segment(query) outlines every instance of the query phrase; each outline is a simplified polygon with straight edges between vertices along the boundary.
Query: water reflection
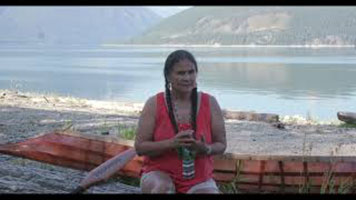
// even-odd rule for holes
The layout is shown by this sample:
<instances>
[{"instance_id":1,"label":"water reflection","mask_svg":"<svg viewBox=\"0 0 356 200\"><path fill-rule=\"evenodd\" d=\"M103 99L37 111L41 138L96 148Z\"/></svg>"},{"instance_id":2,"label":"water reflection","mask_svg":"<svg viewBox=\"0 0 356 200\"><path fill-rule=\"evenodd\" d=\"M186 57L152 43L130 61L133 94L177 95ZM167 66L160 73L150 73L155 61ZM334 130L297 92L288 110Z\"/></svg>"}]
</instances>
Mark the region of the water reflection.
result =
<instances>
[{"instance_id":1,"label":"water reflection","mask_svg":"<svg viewBox=\"0 0 356 200\"><path fill-rule=\"evenodd\" d=\"M352 65L314 65L286 64L276 63L272 64L268 63L261 64L251 63L203 63L199 74L201 83L208 87L224 89L238 92L245 91L245 92L278 94L280 98L291 99L308 99L310 95L314 98L337 98L340 96L351 96L356 90L356 68Z\"/></svg>"},{"instance_id":2,"label":"water reflection","mask_svg":"<svg viewBox=\"0 0 356 200\"><path fill-rule=\"evenodd\" d=\"M251 110L259 112L271 112L286 115L298 114L304 116L308 113L323 119L335 119L337 110L356 111L356 52L353 48L327 49L281 48L186 48L196 56L199 66L199 89L210 93L217 97L222 107L241 110ZM28 91L49 92L100 100L118 100L144 102L148 97L164 89L163 68L164 62L169 53L180 48L170 47L86 47L82 46L69 48L48 47L48 48L31 47L21 48L6 48L2 46L0 50L0 88L13 88L13 80L22 83L22 90Z\"/></svg>"}]
</instances>

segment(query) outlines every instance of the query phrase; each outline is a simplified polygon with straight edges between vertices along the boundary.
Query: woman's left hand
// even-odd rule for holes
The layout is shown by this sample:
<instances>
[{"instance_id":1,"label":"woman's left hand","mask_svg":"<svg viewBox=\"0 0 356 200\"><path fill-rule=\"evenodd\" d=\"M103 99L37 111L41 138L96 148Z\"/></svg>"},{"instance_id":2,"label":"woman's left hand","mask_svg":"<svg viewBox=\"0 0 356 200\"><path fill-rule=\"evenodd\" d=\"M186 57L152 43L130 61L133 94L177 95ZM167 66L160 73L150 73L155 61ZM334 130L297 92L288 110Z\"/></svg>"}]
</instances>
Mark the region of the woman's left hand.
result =
<instances>
[{"instance_id":1,"label":"woman's left hand","mask_svg":"<svg viewBox=\"0 0 356 200\"><path fill-rule=\"evenodd\" d=\"M203 137L199 140L194 140L196 139L192 140L192 141L191 145L188 147L189 149L194 151L198 154L205 154L207 150L207 146L208 144L206 142L204 134Z\"/></svg>"}]
</instances>

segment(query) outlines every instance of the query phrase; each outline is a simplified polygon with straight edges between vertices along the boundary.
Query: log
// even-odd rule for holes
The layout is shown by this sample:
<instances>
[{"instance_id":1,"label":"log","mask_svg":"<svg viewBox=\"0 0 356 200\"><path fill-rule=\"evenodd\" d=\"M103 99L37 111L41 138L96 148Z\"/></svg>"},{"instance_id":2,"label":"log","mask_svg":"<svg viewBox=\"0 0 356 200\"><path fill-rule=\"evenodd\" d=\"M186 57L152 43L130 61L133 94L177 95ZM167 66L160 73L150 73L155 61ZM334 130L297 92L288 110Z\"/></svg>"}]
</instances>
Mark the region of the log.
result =
<instances>
[{"instance_id":1,"label":"log","mask_svg":"<svg viewBox=\"0 0 356 200\"><path fill-rule=\"evenodd\" d=\"M344 122L349 123L356 124L356 113L350 112L337 112L337 116L339 120Z\"/></svg>"},{"instance_id":2,"label":"log","mask_svg":"<svg viewBox=\"0 0 356 200\"><path fill-rule=\"evenodd\" d=\"M224 118L228 119L243 120L252 121L256 121L273 122L279 122L279 115L275 114L267 113L258 113L252 112L234 111L229 111L224 109L222 110Z\"/></svg>"}]
</instances>

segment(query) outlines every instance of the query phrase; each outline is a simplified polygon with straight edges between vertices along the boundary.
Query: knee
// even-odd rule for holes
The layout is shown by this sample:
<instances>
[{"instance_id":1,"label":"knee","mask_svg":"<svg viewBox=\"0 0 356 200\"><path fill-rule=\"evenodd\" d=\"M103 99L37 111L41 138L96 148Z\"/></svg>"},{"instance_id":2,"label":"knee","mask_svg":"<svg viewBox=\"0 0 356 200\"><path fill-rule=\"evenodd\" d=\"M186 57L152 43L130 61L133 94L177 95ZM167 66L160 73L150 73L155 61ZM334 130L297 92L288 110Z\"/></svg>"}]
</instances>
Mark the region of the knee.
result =
<instances>
[{"instance_id":1,"label":"knee","mask_svg":"<svg viewBox=\"0 0 356 200\"><path fill-rule=\"evenodd\" d=\"M170 181L160 181L160 182L156 184L152 190L152 193L175 193L175 189L174 184Z\"/></svg>"},{"instance_id":2,"label":"knee","mask_svg":"<svg viewBox=\"0 0 356 200\"><path fill-rule=\"evenodd\" d=\"M152 181L146 181L141 184L141 189L142 193L175 193L175 188L173 183L168 181L163 181L156 180Z\"/></svg>"},{"instance_id":3,"label":"knee","mask_svg":"<svg viewBox=\"0 0 356 200\"><path fill-rule=\"evenodd\" d=\"M175 193L175 187L172 180L167 176L162 176L161 173L158 177L156 173L155 175L151 175L146 177L143 179L141 179L141 192L144 193Z\"/></svg>"}]
</instances>

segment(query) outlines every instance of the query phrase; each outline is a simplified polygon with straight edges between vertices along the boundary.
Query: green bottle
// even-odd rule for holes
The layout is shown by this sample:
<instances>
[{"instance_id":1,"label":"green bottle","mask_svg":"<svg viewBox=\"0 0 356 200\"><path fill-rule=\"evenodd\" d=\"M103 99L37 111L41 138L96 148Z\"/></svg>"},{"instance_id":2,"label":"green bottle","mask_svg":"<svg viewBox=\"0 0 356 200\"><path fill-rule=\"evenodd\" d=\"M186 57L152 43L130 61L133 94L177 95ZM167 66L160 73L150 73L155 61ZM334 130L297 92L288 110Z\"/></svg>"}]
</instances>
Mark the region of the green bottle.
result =
<instances>
[{"instance_id":1,"label":"green bottle","mask_svg":"<svg viewBox=\"0 0 356 200\"><path fill-rule=\"evenodd\" d=\"M182 148L182 155L183 173L183 178L186 179L193 179L195 176L195 153L190 150L184 147L180 147Z\"/></svg>"}]
</instances>

